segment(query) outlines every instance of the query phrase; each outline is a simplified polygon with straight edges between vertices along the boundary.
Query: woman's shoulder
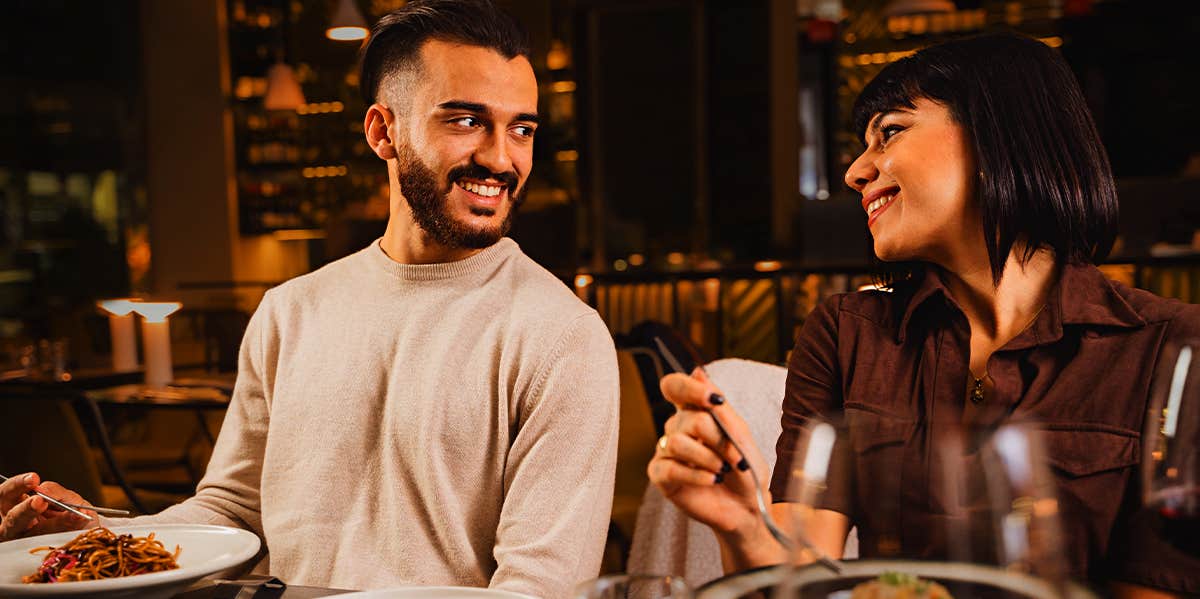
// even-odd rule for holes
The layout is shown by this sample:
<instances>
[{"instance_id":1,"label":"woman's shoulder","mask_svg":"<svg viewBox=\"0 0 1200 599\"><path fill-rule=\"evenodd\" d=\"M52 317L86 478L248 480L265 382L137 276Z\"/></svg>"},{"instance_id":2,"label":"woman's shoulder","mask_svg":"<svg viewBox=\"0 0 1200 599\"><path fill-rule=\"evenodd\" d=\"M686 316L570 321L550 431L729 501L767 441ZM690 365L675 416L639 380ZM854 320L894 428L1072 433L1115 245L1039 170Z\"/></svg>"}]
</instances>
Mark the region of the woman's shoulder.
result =
<instances>
[{"instance_id":1,"label":"woman's shoulder","mask_svg":"<svg viewBox=\"0 0 1200 599\"><path fill-rule=\"evenodd\" d=\"M905 287L899 286L894 289L871 288L857 291L833 294L827 297L813 310L812 314L820 318L826 318L834 322L842 322L848 318L855 322L863 322L890 329L894 327L898 314L903 312L912 294Z\"/></svg>"},{"instance_id":2,"label":"woman's shoulder","mask_svg":"<svg viewBox=\"0 0 1200 599\"><path fill-rule=\"evenodd\" d=\"M1147 324L1168 323L1172 328L1192 336L1200 336L1200 305L1185 302L1178 299L1162 297L1146 290L1130 287L1118 282L1112 282L1114 289Z\"/></svg>"}]
</instances>

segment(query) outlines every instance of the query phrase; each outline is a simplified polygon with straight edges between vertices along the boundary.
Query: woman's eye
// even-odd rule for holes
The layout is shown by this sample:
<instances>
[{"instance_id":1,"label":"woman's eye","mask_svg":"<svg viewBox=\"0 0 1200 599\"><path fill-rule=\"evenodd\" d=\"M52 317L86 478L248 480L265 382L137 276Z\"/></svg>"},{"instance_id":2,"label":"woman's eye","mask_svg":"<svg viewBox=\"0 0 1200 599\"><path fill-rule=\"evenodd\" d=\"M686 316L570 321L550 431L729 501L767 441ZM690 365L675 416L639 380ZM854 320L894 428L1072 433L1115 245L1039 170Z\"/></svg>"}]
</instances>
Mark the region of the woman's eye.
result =
<instances>
[{"instance_id":1,"label":"woman's eye","mask_svg":"<svg viewBox=\"0 0 1200 599\"><path fill-rule=\"evenodd\" d=\"M885 143L891 139L891 137L903 130L903 127L896 125L888 125L881 128L880 132L881 134L881 140Z\"/></svg>"}]
</instances>

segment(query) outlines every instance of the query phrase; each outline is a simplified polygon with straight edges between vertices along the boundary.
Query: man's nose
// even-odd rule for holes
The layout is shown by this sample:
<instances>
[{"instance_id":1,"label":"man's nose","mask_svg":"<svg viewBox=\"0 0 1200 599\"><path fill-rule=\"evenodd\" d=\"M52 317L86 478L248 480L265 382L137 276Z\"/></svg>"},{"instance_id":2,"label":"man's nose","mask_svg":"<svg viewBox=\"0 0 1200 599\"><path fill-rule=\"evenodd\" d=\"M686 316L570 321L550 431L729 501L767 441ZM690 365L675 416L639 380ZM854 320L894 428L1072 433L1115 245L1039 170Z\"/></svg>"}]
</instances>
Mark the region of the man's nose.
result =
<instances>
[{"instance_id":1,"label":"man's nose","mask_svg":"<svg viewBox=\"0 0 1200 599\"><path fill-rule=\"evenodd\" d=\"M509 154L509 147L503 131L496 131L487 135L475 154L475 162L495 173L507 173L513 170L512 160Z\"/></svg>"}]
</instances>

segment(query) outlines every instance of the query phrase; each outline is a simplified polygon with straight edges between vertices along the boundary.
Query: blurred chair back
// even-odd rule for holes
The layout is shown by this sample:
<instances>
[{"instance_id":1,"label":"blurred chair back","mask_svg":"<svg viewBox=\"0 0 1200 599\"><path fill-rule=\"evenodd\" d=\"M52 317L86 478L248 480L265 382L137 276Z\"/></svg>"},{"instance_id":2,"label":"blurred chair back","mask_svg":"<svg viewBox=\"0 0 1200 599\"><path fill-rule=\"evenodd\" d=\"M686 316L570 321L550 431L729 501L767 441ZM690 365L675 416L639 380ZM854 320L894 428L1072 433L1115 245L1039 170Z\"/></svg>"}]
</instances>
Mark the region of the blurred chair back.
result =
<instances>
[{"instance_id":1,"label":"blurred chair back","mask_svg":"<svg viewBox=\"0 0 1200 599\"><path fill-rule=\"evenodd\" d=\"M633 352L639 370L655 426L656 435L662 435L665 422L676 410L663 396L659 386L660 379L671 370L654 340L660 338L670 351L680 362L682 367L689 372L697 366L707 362L706 356L694 343L676 329L667 324L657 321L643 321L631 328L629 333L617 336L618 346Z\"/></svg>"},{"instance_id":2,"label":"blurred chair back","mask_svg":"<svg viewBox=\"0 0 1200 599\"><path fill-rule=\"evenodd\" d=\"M616 473L612 517L613 523L621 535L622 555L628 555L629 543L633 536L638 510L648 483L646 467L653 455L657 437L641 374L630 350L617 350L620 384L620 415Z\"/></svg>"},{"instance_id":3,"label":"blurred chair back","mask_svg":"<svg viewBox=\"0 0 1200 599\"><path fill-rule=\"evenodd\" d=\"M53 480L94 502L103 500L104 490L98 469L92 459L86 436L73 407L68 400L52 399L25 399L3 398L0 403L4 417L0 419L0 471L8 476L34 470L45 480Z\"/></svg>"}]
</instances>

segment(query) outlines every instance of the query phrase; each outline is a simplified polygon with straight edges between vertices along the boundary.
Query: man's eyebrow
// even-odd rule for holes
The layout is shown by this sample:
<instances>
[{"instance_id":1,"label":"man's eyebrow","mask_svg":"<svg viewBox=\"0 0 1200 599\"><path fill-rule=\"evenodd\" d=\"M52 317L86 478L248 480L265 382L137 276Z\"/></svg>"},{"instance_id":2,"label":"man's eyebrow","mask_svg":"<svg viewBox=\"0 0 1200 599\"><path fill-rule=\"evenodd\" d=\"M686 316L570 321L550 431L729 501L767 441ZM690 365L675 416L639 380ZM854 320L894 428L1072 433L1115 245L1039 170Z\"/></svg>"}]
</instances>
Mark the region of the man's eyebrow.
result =
<instances>
[{"instance_id":1,"label":"man's eyebrow","mask_svg":"<svg viewBox=\"0 0 1200 599\"><path fill-rule=\"evenodd\" d=\"M485 104L455 100L451 100L438 105L438 109L449 110L463 110L483 114L490 113L488 108Z\"/></svg>"},{"instance_id":2,"label":"man's eyebrow","mask_svg":"<svg viewBox=\"0 0 1200 599\"><path fill-rule=\"evenodd\" d=\"M438 104L438 108L442 110L461 110L483 115L490 115L491 110L484 104L473 102L457 100L452 100ZM531 122L535 124L539 122L539 116L535 113L519 113L514 120L519 121Z\"/></svg>"}]
</instances>

